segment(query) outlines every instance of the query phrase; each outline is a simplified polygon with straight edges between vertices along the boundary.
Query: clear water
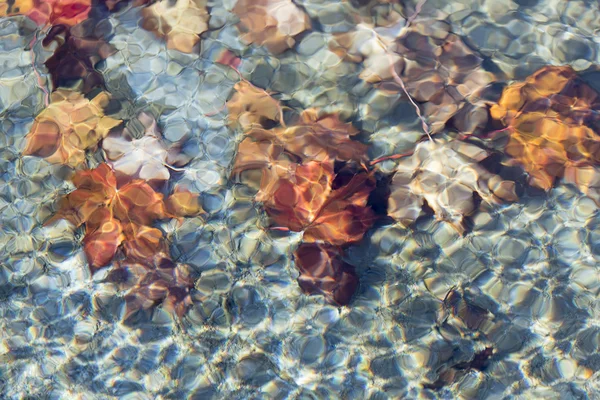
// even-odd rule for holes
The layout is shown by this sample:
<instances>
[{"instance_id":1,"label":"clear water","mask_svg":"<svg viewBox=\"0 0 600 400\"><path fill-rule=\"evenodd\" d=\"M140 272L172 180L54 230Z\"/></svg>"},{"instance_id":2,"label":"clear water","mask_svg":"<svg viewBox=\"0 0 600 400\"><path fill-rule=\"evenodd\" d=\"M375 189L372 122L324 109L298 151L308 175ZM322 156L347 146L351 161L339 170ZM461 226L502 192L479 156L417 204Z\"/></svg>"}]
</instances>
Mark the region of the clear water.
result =
<instances>
[{"instance_id":1,"label":"clear water","mask_svg":"<svg viewBox=\"0 0 600 400\"><path fill-rule=\"evenodd\" d=\"M488 113L509 85L522 82L544 66L571 66L578 84L597 88L599 9L598 1L560 0L447 0L405 1L263 0L251 2L163 0L151 6L138 1L84 3L73 15L61 9L48 17L28 11L29 3L0 2L0 25L0 398L13 399L264 399L600 399L599 213L594 183L558 175L547 191L532 182L527 164L511 161L506 129ZM337 245L359 284L346 305L335 304L332 293L306 294L299 283L298 247L309 239L303 233L276 229L264 202L255 201L261 180L255 175L231 174L246 129L230 117L231 100L241 79L268 93L281 106L283 122L292 127L305 109L334 114L358 131L351 139L368 146L365 163L377 185L367 204L376 217L362 239ZM74 88L89 100L107 91L112 99L101 107L106 116L124 122L108 136L119 137L126 127L132 139L140 139L154 128L162 143L158 148L118 144L112 151L130 155L127 172L147 162L155 166L147 175L168 177L156 189L165 196L180 189L198 194L203 215L152 220L173 263L160 281L124 261L123 247L104 268L91 272L85 229L62 219L46 223L60 209L60 199L74 190L73 171L93 169L114 157L98 139L73 168L44 154L27 154L35 121L55 103L58 88ZM405 170L418 185L413 187L415 218L400 218L391 208L410 194L397 195L393 175ZM433 171L468 188L468 192L428 188L422 171ZM515 183L515 199L489 194L495 177ZM174 290L150 305L141 305L159 285L183 289L185 296ZM596 103L586 104L584 121L593 131ZM485 161L463 158L468 148L486 151ZM593 159L595 141L583 142ZM79 116L66 110L68 127ZM279 124L276 117L262 128L271 129ZM535 135L554 134L547 126ZM43 3L57 8L67 2ZM268 12L271 19L253 19ZM187 270L191 284L180 275Z\"/></svg>"}]
</instances>

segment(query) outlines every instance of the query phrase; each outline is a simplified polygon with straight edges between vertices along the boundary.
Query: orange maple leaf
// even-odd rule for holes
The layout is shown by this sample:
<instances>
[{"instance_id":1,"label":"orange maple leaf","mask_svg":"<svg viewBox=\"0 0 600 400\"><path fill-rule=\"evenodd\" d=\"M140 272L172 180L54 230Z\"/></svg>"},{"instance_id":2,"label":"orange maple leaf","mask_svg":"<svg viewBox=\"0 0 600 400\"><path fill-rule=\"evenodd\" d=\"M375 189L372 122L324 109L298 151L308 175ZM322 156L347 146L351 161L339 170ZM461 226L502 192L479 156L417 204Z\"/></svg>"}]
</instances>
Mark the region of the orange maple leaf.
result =
<instances>
[{"instance_id":1,"label":"orange maple leaf","mask_svg":"<svg viewBox=\"0 0 600 400\"><path fill-rule=\"evenodd\" d=\"M598 109L600 105L600 99L597 92L582 81L571 67L548 66L537 71L523 82L512 84L505 89L499 102L490 109L492 117L507 125L510 136L505 152L514 158L528 172L531 185L547 190L552 188L557 178L564 177L567 181L576 185L585 193L600 201L599 174L595 167L599 162L600 136L593 130L598 122Z\"/></svg>"},{"instance_id":2,"label":"orange maple leaf","mask_svg":"<svg viewBox=\"0 0 600 400\"><path fill-rule=\"evenodd\" d=\"M307 109L302 112L298 124L288 127L279 127L269 130L258 128L252 129L246 134L255 140L268 140L283 147L286 151L302 160L308 160L323 161L327 159L335 159L341 161L348 161L352 160L361 163L366 161L367 145L350 138L360 132L350 124L342 122L336 114L326 114L320 115L316 109Z\"/></svg>"},{"instance_id":3,"label":"orange maple leaf","mask_svg":"<svg viewBox=\"0 0 600 400\"><path fill-rule=\"evenodd\" d=\"M350 138L359 132L350 124L344 123L334 114L319 115L316 109L308 109L301 114L299 124L289 127L280 127L269 130L257 127L250 129L239 147L232 173L236 175L251 170L261 170L259 189L255 199L263 203L267 212L279 228L304 232L305 241L322 240L329 243L342 244L359 240L374 221L373 211L366 205L369 194L374 188L374 179L364 168L338 187L333 188L337 174L334 173L334 161L350 162L365 165L367 146Z\"/></svg>"},{"instance_id":4,"label":"orange maple leaf","mask_svg":"<svg viewBox=\"0 0 600 400\"><path fill-rule=\"evenodd\" d=\"M72 167L79 167L84 163L86 150L95 148L100 140L107 136L110 130L121 123L121 121L105 116L102 108L107 104L110 97L109 93L103 92L90 101L80 93L72 90L61 88L52 93L50 105L41 112L36 118L30 132L27 137L27 144L23 155L33 155L45 158L52 163L59 163L68 165Z\"/></svg>"},{"instance_id":5,"label":"orange maple leaf","mask_svg":"<svg viewBox=\"0 0 600 400\"><path fill-rule=\"evenodd\" d=\"M73 26L85 20L88 16L91 9L91 0L16 0L13 2L3 2L0 5L0 16L26 15L36 23L41 26L48 24L53 25L60 25Z\"/></svg>"},{"instance_id":6,"label":"orange maple leaf","mask_svg":"<svg viewBox=\"0 0 600 400\"><path fill-rule=\"evenodd\" d=\"M374 213L367 205L368 196L375 186L373 177L365 171L352 173L352 177L337 188L333 187L337 176L334 172L333 161L328 160L323 162L313 161L295 166L289 175L281 177L261 190L261 197L256 200L263 200L265 209L275 224L293 231L304 231L304 241L309 242L321 241L338 245L358 241L370 227L374 221Z\"/></svg>"},{"instance_id":7,"label":"orange maple leaf","mask_svg":"<svg viewBox=\"0 0 600 400\"><path fill-rule=\"evenodd\" d=\"M118 188L114 171L106 164L102 164L95 169L78 171L73 178L76 190L68 194L61 202L59 211L46 224L61 219L65 219L77 227L85 224L84 249L92 271L96 270L108 264L112 259L121 245L127 258L142 263L151 262L156 255L169 253L163 238L163 232L150 226L154 221L171 217L190 215L201 211L194 194L186 192L179 192L167 200L171 212L167 210L163 196L142 180L134 180Z\"/></svg>"}]
</instances>

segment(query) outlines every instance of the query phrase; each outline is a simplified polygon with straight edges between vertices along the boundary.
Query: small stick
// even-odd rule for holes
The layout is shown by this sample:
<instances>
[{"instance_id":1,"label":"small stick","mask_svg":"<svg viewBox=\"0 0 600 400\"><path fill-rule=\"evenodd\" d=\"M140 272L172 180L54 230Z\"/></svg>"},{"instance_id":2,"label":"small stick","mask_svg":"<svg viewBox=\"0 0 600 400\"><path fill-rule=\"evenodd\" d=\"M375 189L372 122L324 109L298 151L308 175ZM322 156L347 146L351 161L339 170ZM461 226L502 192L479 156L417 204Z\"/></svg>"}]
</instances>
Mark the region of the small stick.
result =
<instances>
[{"instance_id":1,"label":"small stick","mask_svg":"<svg viewBox=\"0 0 600 400\"><path fill-rule=\"evenodd\" d=\"M269 230L278 231L290 232L290 229L285 227L270 227Z\"/></svg>"},{"instance_id":2,"label":"small stick","mask_svg":"<svg viewBox=\"0 0 600 400\"><path fill-rule=\"evenodd\" d=\"M421 121L423 129L427 135L430 141L434 141L433 140L430 134L429 128L424 118L421 114L419 107L413 99L409 94L405 86L403 81L397 73L394 68L392 63L391 71L395 81L400 84L401 87L411 103L414 107L418 116ZM427 0L420 0L417 4L414 13L408 18L404 29L408 28L412 23L418 16ZM388 57L392 58L391 57L388 51Z\"/></svg>"},{"instance_id":3,"label":"small stick","mask_svg":"<svg viewBox=\"0 0 600 400\"><path fill-rule=\"evenodd\" d=\"M418 106L414 100L408 92L405 85L403 81L396 71L394 67L394 62L389 48L386 44L381 41L382 46L385 50L390 61L390 71L395 82L399 84L412 105L414 107L418 117L421 121L423 131L425 132L429 139L429 140L433 142L433 139L430 133L430 131L425 119L422 115ZM408 28L417 17L427 0L420 0L416 6L415 12L408 18L403 30L404 31ZM402 35L398 36L402 38Z\"/></svg>"},{"instance_id":4,"label":"small stick","mask_svg":"<svg viewBox=\"0 0 600 400\"><path fill-rule=\"evenodd\" d=\"M408 152L410 153L397 154L388 156L384 156L370 162L370 165L374 165L384 161L398 159L409 156L413 154L413 152Z\"/></svg>"},{"instance_id":5,"label":"small stick","mask_svg":"<svg viewBox=\"0 0 600 400\"><path fill-rule=\"evenodd\" d=\"M426 2L428 0L420 0L417 4L415 10L415 11L407 20L406 27L410 26L410 25L417 17L420 12L421 12L422 8Z\"/></svg>"},{"instance_id":6,"label":"small stick","mask_svg":"<svg viewBox=\"0 0 600 400\"><path fill-rule=\"evenodd\" d=\"M395 81L399 84L411 103L415 109L416 113L422 124L422 128L428 137L433 143L433 139L430 134L428 125L425 120L420 111L420 109L408 92L403 81L400 77L395 70L392 56L388 50L387 54L390 61L390 70Z\"/></svg>"}]
</instances>

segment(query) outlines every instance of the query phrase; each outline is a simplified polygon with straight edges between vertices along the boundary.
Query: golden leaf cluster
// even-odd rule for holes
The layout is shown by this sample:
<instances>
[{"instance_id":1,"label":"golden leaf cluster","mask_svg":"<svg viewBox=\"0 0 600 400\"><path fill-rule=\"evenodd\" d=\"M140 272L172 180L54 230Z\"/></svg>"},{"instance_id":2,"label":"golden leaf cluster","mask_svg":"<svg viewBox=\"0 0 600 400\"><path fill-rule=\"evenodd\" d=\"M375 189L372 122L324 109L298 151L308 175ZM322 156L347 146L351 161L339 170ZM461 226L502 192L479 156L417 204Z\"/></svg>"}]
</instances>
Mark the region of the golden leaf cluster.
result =
<instances>
[{"instance_id":1,"label":"golden leaf cluster","mask_svg":"<svg viewBox=\"0 0 600 400\"><path fill-rule=\"evenodd\" d=\"M600 104L597 92L579 78L574 70L568 66L548 66L539 70L522 82L514 83L505 89L498 103L492 106L490 111L493 118L502 122L507 128L510 137L504 151L521 165L529 175L529 183L536 187L547 190L553 187L558 178L564 178L566 182L573 183L596 201L600 201L600 176L597 166L600 159L600 137L592 128L598 121L597 111Z\"/></svg>"}]
</instances>

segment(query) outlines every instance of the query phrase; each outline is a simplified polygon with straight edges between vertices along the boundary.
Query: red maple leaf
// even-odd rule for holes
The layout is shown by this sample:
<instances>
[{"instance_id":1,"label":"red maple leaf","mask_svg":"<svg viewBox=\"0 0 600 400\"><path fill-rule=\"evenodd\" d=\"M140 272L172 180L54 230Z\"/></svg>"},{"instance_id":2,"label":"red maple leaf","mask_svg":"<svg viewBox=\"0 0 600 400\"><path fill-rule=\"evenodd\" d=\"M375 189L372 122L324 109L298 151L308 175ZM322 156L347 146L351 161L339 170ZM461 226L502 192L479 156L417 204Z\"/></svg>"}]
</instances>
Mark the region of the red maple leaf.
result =
<instances>
[{"instance_id":1,"label":"red maple leaf","mask_svg":"<svg viewBox=\"0 0 600 400\"><path fill-rule=\"evenodd\" d=\"M328 160L321 162L313 161L297 166L289 175L281 177L268 188L269 192L261 193L265 208L275 224L293 231L303 231L305 242L321 241L337 245L358 241L370 227L374 221L374 212L367 205L368 196L375 186L374 179L365 171L358 172L343 176L346 181L336 188L335 183L344 179L336 179L339 175L334 173L333 161Z\"/></svg>"},{"instance_id":2,"label":"red maple leaf","mask_svg":"<svg viewBox=\"0 0 600 400\"><path fill-rule=\"evenodd\" d=\"M158 255L168 254L162 231L151 226L154 221L172 217L189 215L200 210L199 206L192 207L196 199L193 194L177 193L167 200L168 210L162 195L142 180L134 180L119 187L113 170L106 164L102 164L95 169L78 171L73 178L76 189L62 200L59 211L47 223L60 219L65 219L77 227L85 224L84 251L93 272L109 264L121 245L127 258L142 263L150 263Z\"/></svg>"},{"instance_id":3,"label":"red maple leaf","mask_svg":"<svg viewBox=\"0 0 600 400\"><path fill-rule=\"evenodd\" d=\"M345 305L349 303L358 286L358 278L352 266L341 260L341 252L338 248L322 244L310 243L306 243L299 246L294 254L296 267L301 271L297 281L304 293L310 294L322 294L329 300L339 305Z\"/></svg>"}]
</instances>

